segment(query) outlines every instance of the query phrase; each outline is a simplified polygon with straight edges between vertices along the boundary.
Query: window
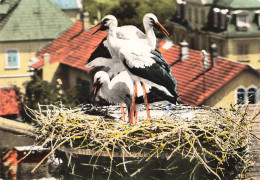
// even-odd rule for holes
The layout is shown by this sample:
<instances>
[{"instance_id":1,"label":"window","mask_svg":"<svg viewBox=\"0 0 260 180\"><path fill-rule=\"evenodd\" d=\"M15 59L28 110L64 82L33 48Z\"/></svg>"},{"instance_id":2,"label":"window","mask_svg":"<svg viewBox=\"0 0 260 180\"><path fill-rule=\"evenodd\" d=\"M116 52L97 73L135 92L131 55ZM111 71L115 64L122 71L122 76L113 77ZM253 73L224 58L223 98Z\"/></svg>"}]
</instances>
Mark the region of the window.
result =
<instances>
[{"instance_id":1,"label":"window","mask_svg":"<svg viewBox=\"0 0 260 180\"><path fill-rule=\"evenodd\" d=\"M247 103L252 104L256 104L258 100L257 99L257 88L255 87L251 87L247 89L243 87L239 87L236 92L236 103L239 104L245 104Z\"/></svg>"},{"instance_id":2,"label":"window","mask_svg":"<svg viewBox=\"0 0 260 180\"><path fill-rule=\"evenodd\" d=\"M255 88L249 88L248 91L248 103L251 104L255 104L257 101L256 97L257 98L256 92L257 94L257 89Z\"/></svg>"},{"instance_id":3,"label":"window","mask_svg":"<svg viewBox=\"0 0 260 180\"><path fill-rule=\"evenodd\" d=\"M194 11L195 15L195 23L198 23L199 19L198 21L198 11L197 7Z\"/></svg>"},{"instance_id":4,"label":"window","mask_svg":"<svg viewBox=\"0 0 260 180\"><path fill-rule=\"evenodd\" d=\"M245 42L241 43L238 43L237 46L237 54L239 55L243 55L247 56L249 52L249 44Z\"/></svg>"},{"instance_id":5,"label":"window","mask_svg":"<svg viewBox=\"0 0 260 180\"><path fill-rule=\"evenodd\" d=\"M192 22L192 9L193 8L189 7L189 14L188 12L189 21Z\"/></svg>"},{"instance_id":6,"label":"window","mask_svg":"<svg viewBox=\"0 0 260 180\"><path fill-rule=\"evenodd\" d=\"M205 22L205 11L203 10L201 10L201 21L203 25Z\"/></svg>"},{"instance_id":7,"label":"window","mask_svg":"<svg viewBox=\"0 0 260 180\"><path fill-rule=\"evenodd\" d=\"M245 95L246 97L246 90L244 88L240 88L238 89L237 90L237 98L236 103L239 104L245 104L246 102Z\"/></svg>"},{"instance_id":8,"label":"window","mask_svg":"<svg viewBox=\"0 0 260 180\"><path fill-rule=\"evenodd\" d=\"M238 29L241 30L246 30L251 27L250 22L250 16L249 11L239 10L235 11L234 14L236 14L236 24Z\"/></svg>"},{"instance_id":9,"label":"window","mask_svg":"<svg viewBox=\"0 0 260 180\"><path fill-rule=\"evenodd\" d=\"M6 53L6 68L19 68L19 58L18 51L16 50L7 50Z\"/></svg>"}]
</instances>

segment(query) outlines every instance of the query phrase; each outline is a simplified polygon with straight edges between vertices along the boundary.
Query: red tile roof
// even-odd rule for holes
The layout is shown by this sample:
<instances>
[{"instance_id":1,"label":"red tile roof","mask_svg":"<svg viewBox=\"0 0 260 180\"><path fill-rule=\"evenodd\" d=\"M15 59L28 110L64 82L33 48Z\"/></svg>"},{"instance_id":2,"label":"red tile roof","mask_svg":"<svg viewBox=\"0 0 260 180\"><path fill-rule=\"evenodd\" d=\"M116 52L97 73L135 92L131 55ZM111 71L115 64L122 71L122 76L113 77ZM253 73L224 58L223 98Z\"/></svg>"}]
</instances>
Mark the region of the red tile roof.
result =
<instances>
[{"instance_id":1,"label":"red tile roof","mask_svg":"<svg viewBox=\"0 0 260 180\"><path fill-rule=\"evenodd\" d=\"M16 115L20 114L20 100L19 95L18 95L16 90L12 88L0 88L0 116L7 115L11 115L18 114Z\"/></svg>"},{"instance_id":2,"label":"red tile roof","mask_svg":"<svg viewBox=\"0 0 260 180\"><path fill-rule=\"evenodd\" d=\"M106 31L99 31L93 35L92 34L96 31L98 27L93 28L88 31L82 31L83 27L82 21L78 21L73 25L65 32L50 44L38 52L36 56L40 61L36 63L31 66L33 68L39 68L43 66L43 54L50 54L50 64L57 62L71 66L80 69L88 71L90 70L85 67L87 62L92 53L99 44L106 36Z\"/></svg>"},{"instance_id":3,"label":"red tile roof","mask_svg":"<svg viewBox=\"0 0 260 180\"><path fill-rule=\"evenodd\" d=\"M209 54L208 56L209 60L209 64L207 69L204 73L202 66L203 64L202 59L202 55L200 51L189 49L189 58L183 61L180 60L181 56L180 55L181 47L177 45L173 45L170 49L163 49L162 46L164 43L163 41L159 41L159 49L162 53L164 58L172 67L172 72L173 76L177 79L178 83L177 91L181 95L180 102L186 104L194 106L198 106L203 105L203 103L218 91L238 76L245 70L252 69L250 66L238 63L227 59L222 57L215 58L215 62L216 64L215 68L211 68L211 64L212 60Z\"/></svg>"},{"instance_id":4,"label":"red tile roof","mask_svg":"<svg viewBox=\"0 0 260 180\"><path fill-rule=\"evenodd\" d=\"M181 95L180 102L186 104L193 106L199 106L201 105L214 94L239 75L244 71L248 69L253 69L248 66L220 57L215 59L216 63L216 68L211 69L209 64L207 71L203 72L202 69L202 56L200 51L190 49L189 51L190 55L188 60L180 61L180 46L174 45L169 49L161 48L166 41L159 40L159 49L168 63L172 66L173 71L172 73L178 82L178 93ZM57 61L79 69L90 71L86 67L87 61L91 54L106 35L106 32L99 32L93 35L92 35L98 27L93 28L88 31L81 31L82 27L82 22L78 21L62 35L36 54L40 61L32 66L34 68L38 68L43 66L43 61L42 56L46 53L50 54L51 58L51 63L57 62ZM211 61L210 55L208 56L210 63Z\"/></svg>"}]
</instances>

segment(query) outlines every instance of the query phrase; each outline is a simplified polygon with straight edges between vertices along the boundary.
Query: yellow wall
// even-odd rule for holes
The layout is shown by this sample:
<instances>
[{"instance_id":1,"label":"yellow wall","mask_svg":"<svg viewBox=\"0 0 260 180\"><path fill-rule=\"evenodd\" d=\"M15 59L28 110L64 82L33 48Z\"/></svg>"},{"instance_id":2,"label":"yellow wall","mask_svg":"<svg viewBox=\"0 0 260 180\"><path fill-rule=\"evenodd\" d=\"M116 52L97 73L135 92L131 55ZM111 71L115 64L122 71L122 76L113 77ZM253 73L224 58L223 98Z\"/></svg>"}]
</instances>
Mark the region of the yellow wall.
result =
<instances>
[{"instance_id":1,"label":"yellow wall","mask_svg":"<svg viewBox=\"0 0 260 180\"><path fill-rule=\"evenodd\" d=\"M236 101L236 94L235 94L237 87L238 89L241 85L245 88L249 88L253 85L257 87L258 89L258 103L260 100L260 89L259 91L260 85L260 77L251 71L246 71L240 75L223 88L215 94L208 100L205 103L206 106L217 107L229 108L230 106L230 104L236 104L235 99Z\"/></svg>"},{"instance_id":2,"label":"yellow wall","mask_svg":"<svg viewBox=\"0 0 260 180\"><path fill-rule=\"evenodd\" d=\"M228 49L229 53L227 56L227 58L240 62L248 64L252 66L257 69L260 69L260 42L260 37L255 37L251 38L239 38L229 39L227 43L228 43ZM243 44L248 46L248 54L246 55L239 55L238 43L239 44ZM248 61L250 62L247 62Z\"/></svg>"},{"instance_id":3,"label":"yellow wall","mask_svg":"<svg viewBox=\"0 0 260 180\"><path fill-rule=\"evenodd\" d=\"M43 79L44 80L49 82L55 84L57 83L57 79L61 79L62 83L62 88L65 89L70 89L76 86L77 80L77 78L81 78L82 80L86 80L90 82L92 82L92 80L90 75L88 72L71 67L67 65L62 64L58 62L50 64L46 63L48 62L48 56L45 56L45 64L42 69Z\"/></svg>"},{"instance_id":4,"label":"yellow wall","mask_svg":"<svg viewBox=\"0 0 260 180\"><path fill-rule=\"evenodd\" d=\"M79 70L74 68L70 68L69 71L69 88L75 87L76 86L77 78L81 78L82 80L86 80L92 83L92 79L89 73L88 73L84 71Z\"/></svg>"},{"instance_id":5,"label":"yellow wall","mask_svg":"<svg viewBox=\"0 0 260 180\"><path fill-rule=\"evenodd\" d=\"M32 41L12 42L1 42L0 45L0 62L1 60L0 67L0 87L11 86L15 86L13 85L20 87L23 92L24 90L22 84L26 81L30 80L32 73L27 71L29 70L28 65L31 58L41 49L47 44L50 42L46 40L44 41ZM20 62L19 68L15 69L6 69L6 50L10 50L8 49L17 49Z\"/></svg>"}]
</instances>

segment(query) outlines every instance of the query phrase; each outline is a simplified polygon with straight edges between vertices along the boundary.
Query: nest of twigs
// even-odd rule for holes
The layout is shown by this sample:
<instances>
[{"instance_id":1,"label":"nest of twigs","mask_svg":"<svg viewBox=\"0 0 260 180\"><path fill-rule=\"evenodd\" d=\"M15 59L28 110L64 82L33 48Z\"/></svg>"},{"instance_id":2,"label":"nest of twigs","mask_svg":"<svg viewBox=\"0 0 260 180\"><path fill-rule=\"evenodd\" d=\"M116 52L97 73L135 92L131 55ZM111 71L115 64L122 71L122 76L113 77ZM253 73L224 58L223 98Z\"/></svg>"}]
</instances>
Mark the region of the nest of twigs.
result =
<instances>
[{"instance_id":1,"label":"nest of twigs","mask_svg":"<svg viewBox=\"0 0 260 180\"><path fill-rule=\"evenodd\" d=\"M229 166L237 167L237 173L242 175L248 167L252 166L253 162L252 158L248 155L252 134L250 125L254 118L248 119L246 115L246 111L242 114L233 107L229 110L205 108L194 109L190 110L195 115L190 119L184 119L178 116L164 117L160 119L144 120L134 125L131 125L125 122L119 122L99 116L94 116L88 115L82 107L72 109L50 105L51 106L40 106L40 110L36 111L28 109L33 116L36 123L36 129L38 144L51 147L51 151L49 155L53 154L56 150L62 147L75 150L80 149L85 149L92 153L91 156L103 156L107 155L110 159L110 170L107 177L111 175L113 165L113 158L120 157L124 160L121 163L127 173L127 163L123 163L126 157L140 157L147 162L154 158L164 158L165 161L171 161L176 155L181 157L189 162L196 162L192 171L190 171L190 178L198 166L204 167L204 170L216 178L220 179L224 177L230 169ZM134 172L129 175L135 175L138 173Z\"/></svg>"}]
</instances>

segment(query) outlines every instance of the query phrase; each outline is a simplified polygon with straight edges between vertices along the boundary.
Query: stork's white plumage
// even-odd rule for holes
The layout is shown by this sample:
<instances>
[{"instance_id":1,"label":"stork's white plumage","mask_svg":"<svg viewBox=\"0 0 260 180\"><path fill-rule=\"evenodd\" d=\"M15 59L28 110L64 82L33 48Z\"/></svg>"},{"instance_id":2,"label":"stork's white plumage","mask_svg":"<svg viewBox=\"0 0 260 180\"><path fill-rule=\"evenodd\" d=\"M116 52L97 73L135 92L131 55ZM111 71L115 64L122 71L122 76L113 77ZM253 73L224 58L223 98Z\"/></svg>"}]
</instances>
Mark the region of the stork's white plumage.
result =
<instances>
[{"instance_id":1,"label":"stork's white plumage","mask_svg":"<svg viewBox=\"0 0 260 180\"><path fill-rule=\"evenodd\" d=\"M134 83L141 82L152 86L156 84L156 86L160 86L165 89L165 92L171 94L175 98L173 103L176 104L179 96L176 91L177 86L177 82L173 76L169 73L163 65L157 63L156 59L156 55L152 53L153 48L145 44L138 41L119 39L116 34L117 28L118 23L116 18L112 15L107 15L102 19L100 23L101 25L99 29L103 30L107 29L107 43L108 49L114 61L118 63L122 62L129 73Z\"/></svg>"},{"instance_id":2,"label":"stork's white plumage","mask_svg":"<svg viewBox=\"0 0 260 180\"><path fill-rule=\"evenodd\" d=\"M154 30L154 27L157 27L168 36L169 34L166 29L162 26L155 15L151 13L148 13L144 15L143 19L143 23L145 31L145 34L140 30L136 27L132 25L117 27L116 28L116 34L117 38L127 40L138 41L141 43L147 44L148 45L154 49L156 49L156 38ZM107 72L109 72L109 76L112 77L119 73L120 71L124 70L122 66L121 65L114 62L111 63L112 58L109 52L105 53L104 52L108 51L107 48L108 48L107 41L108 40L104 39L93 53L88 62L87 67L91 69L95 67L108 67L111 69ZM165 64L164 60L161 55L162 54L157 54L158 58L157 59L163 63ZM100 54L104 54L101 57Z\"/></svg>"},{"instance_id":3,"label":"stork's white plumage","mask_svg":"<svg viewBox=\"0 0 260 180\"><path fill-rule=\"evenodd\" d=\"M127 71L123 71L117 75L110 81L109 75L104 71L98 71L94 76L94 82L93 80L94 86L94 96L97 96L97 92L99 96L107 101L111 104L119 104L123 103L131 105L132 100L131 99L131 98L133 94L133 83Z\"/></svg>"},{"instance_id":4,"label":"stork's white plumage","mask_svg":"<svg viewBox=\"0 0 260 180\"><path fill-rule=\"evenodd\" d=\"M154 30L154 27L156 27L160 29L168 38L169 34L166 29L162 26L158 20L158 18L152 13L148 13L144 15L143 19L143 23L145 31L145 34L140 30L136 27L131 25L118 27L117 28L116 32L117 38L121 39L130 40L139 41L143 43L148 45L154 49L156 49L156 38Z\"/></svg>"},{"instance_id":5,"label":"stork's white plumage","mask_svg":"<svg viewBox=\"0 0 260 180\"><path fill-rule=\"evenodd\" d=\"M103 99L110 104L125 104L127 108L128 112L128 116L130 119L130 109L132 101L132 99L134 95L133 82L127 70L121 72L120 73L110 80L108 73L104 71L99 71L94 75L93 86L93 91L92 93L94 98L98 97L101 99ZM165 93L164 92L165 89L160 89L160 85L159 87L146 85L146 92L148 95L150 103L165 100L172 101L170 100L175 98ZM138 90L136 99L136 103L141 105L144 101L142 87L141 83L137 83L137 90ZM124 118L124 113L123 116Z\"/></svg>"},{"instance_id":6,"label":"stork's white plumage","mask_svg":"<svg viewBox=\"0 0 260 180\"><path fill-rule=\"evenodd\" d=\"M106 101L111 104L124 104L127 106L128 114L129 119L130 117L130 109L132 102L132 98L134 94L133 86L133 82L129 75L127 71L126 70L121 72L117 75L110 81L109 75L104 71L99 71L94 75L94 79L93 83L94 83L93 87L93 91L92 93L94 97L98 96ZM143 92L141 92L141 86L139 83L139 92L136 94L143 94ZM124 114L123 112L123 116L124 118Z\"/></svg>"}]
</instances>

